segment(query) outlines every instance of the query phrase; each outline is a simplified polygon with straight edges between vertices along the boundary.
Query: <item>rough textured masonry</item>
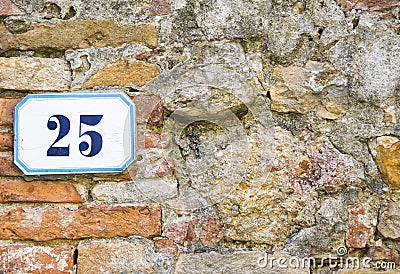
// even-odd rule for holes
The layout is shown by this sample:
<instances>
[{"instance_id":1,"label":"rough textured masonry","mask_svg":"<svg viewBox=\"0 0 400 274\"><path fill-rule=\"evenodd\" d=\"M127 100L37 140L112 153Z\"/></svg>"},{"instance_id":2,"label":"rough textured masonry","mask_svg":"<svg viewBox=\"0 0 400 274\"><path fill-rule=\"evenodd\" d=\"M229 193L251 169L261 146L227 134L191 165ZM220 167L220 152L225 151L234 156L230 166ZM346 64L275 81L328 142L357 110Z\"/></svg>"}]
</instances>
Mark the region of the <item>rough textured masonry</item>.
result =
<instances>
[{"instance_id":1,"label":"rough textured masonry","mask_svg":"<svg viewBox=\"0 0 400 274\"><path fill-rule=\"evenodd\" d=\"M230 274L281 273L345 274L400 273L400 0L123 0L0 0L0 274L51 273L217 273ZM137 108L137 160L122 173L26 176L13 164L14 108L27 94L87 90L105 92L112 89L125 91Z\"/></svg>"}]
</instances>

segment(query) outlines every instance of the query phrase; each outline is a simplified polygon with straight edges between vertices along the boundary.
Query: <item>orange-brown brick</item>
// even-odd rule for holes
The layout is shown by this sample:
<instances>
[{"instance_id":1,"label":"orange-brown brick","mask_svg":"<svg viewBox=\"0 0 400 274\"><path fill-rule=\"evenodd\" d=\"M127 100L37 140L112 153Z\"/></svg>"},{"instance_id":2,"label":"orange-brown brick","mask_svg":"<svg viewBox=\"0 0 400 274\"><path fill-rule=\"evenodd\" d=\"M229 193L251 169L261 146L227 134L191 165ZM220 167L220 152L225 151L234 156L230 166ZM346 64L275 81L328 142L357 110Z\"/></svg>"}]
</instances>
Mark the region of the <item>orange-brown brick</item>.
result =
<instances>
[{"instance_id":1,"label":"orange-brown brick","mask_svg":"<svg viewBox=\"0 0 400 274\"><path fill-rule=\"evenodd\" d=\"M69 273L73 273L73 248L68 246L42 247L43 246L13 245L7 245L5 246L0 246L0 273L5 273L9 274L16 273L27 273L34 274L51 273L56 274Z\"/></svg>"},{"instance_id":2,"label":"orange-brown brick","mask_svg":"<svg viewBox=\"0 0 400 274\"><path fill-rule=\"evenodd\" d=\"M13 136L11 133L5 132L0 132L0 152L11 151L12 151L13 147Z\"/></svg>"},{"instance_id":3,"label":"orange-brown brick","mask_svg":"<svg viewBox=\"0 0 400 274\"><path fill-rule=\"evenodd\" d=\"M14 120L14 119L13 115L15 106L21 101L21 99L7 98L0 98L0 126L5 126L12 125Z\"/></svg>"},{"instance_id":4,"label":"orange-brown brick","mask_svg":"<svg viewBox=\"0 0 400 274\"><path fill-rule=\"evenodd\" d=\"M95 237L100 238L127 237L132 235L147 237L160 235L161 231L161 209L159 205L153 204L147 205L116 205L112 206L106 205L87 205L76 208L46 207L29 207L27 206L14 208L10 207L3 208L0 214L0 239L5 240L9 239L22 240L46 241L56 239L79 239Z\"/></svg>"},{"instance_id":5,"label":"orange-brown brick","mask_svg":"<svg viewBox=\"0 0 400 274\"><path fill-rule=\"evenodd\" d=\"M3 156L1 157L0 158L0 176L20 176L22 173L14 164L12 156Z\"/></svg>"},{"instance_id":6,"label":"orange-brown brick","mask_svg":"<svg viewBox=\"0 0 400 274\"><path fill-rule=\"evenodd\" d=\"M81 203L87 201L87 194L86 190L83 186L76 184L67 182L63 183L61 182L43 182L39 181L35 182L26 182L22 180L0 180L0 202L39 202L62 203Z\"/></svg>"}]
</instances>

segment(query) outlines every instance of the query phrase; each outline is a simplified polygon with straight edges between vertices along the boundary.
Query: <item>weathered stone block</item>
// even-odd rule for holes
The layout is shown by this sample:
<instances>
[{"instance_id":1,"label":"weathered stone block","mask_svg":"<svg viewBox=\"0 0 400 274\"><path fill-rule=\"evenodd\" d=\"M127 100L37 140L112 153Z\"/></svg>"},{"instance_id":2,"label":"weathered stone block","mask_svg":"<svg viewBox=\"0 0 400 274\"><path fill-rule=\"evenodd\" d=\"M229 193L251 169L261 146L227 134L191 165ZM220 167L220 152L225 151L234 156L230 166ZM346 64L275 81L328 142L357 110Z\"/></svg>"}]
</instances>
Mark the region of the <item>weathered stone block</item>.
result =
<instances>
[{"instance_id":1,"label":"weathered stone block","mask_svg":"<svg viewBox=\"0 0 400 274\"><path fill-rule=\"evenodd\" d=\"M11 90L22 90L45 91L65 91L69 89L71 78L70 70L68 64L65 60L56 58L38 58L16 57L5 58L0 57L0 70L1 74L0 79L0 88Z\"/></svg>"},{"instance_id":2,"label":"weathered stone block","mask_svg":"<svg viewBox=\"0 0 400 274\"><path fill-rule=\"evenodd\" d=\"M400 203L392 202L391 201L383 210L383 211L380 216L378 225L378 229L381 234L385 237L393 239L397 239L400 238Z\"/></svg>"},{"instance_id":3,"label":"weathered stone block","mask_svg":"<svg viewBox=\"0 0 400 274\"><path fill-rule=\"evenodd\" d=\"M347 93L346 89L347 81L330 65L312 61L308 61L304 68L292 66L286 67L277 67L274 71L274 77L277 83L270 89L272 104L272 110L286 113L291 112L304 114L313 111L317 111L317 115L323 118L330 119L336 119L344 113L347 107Z\"/></svg>"},{"instance_id":4,"label":"weathered stone block","mask_svg":"<svg viewBox=\"0 0 400 274\"><path fill-rule=\"evenodd\" d=\"M0 43L0 53L12 50L23 50L21 51L46 49L64 51L70 49L77 49L93 47L103 47L107 46L116 47L126 43L142 43L150 47L155 47L157 44L157 32L154 25L147 24L120 26L111 21L83 20L69 20L67 21L60 21L54 24L40 23L32 26L32 28L26 32L18 34L13 34L4 29L0 29L0 36L2 36Z\"/></svg>"},{"instance_id":5,"label":"weathered stone block","mask_svg":"<svg viewBox=\"0 0 400 274\"><path fill-rule=\"evenodd\" d=\"M83 242L78 245L78 273L86 274L109 273L156 273L147 259L144 244L134 243L126 241L115 241L111 242L101 241L91 241L89 242Z\"/></svg>"},{"instance_id":6,"label":"weathered stone block","mask_svg":"<svg viewBox=\"0 0 400 274\"><path fill-rule=\"evenodd\" d=\"M387 136L377 137L376 157L376 161L380 171L381 171L383 179L391 188L396 189L400 189L400 141L398 138Z\"/></svg>"},{"instance_id":7,"label":"weathered stone block","mask_svg":"<svg viewBox=\"0 0 400 274\"><path fill-rule=\"evenodd\" d=\"M119 60L93 75L84 83L83 88L91 88L97 86L119 86L121 87L134 85L139 87L143 86L159 75L159 69L157 65L144 63L145 62L131 62L128 60Z\"/></svg>"}]
</instances>

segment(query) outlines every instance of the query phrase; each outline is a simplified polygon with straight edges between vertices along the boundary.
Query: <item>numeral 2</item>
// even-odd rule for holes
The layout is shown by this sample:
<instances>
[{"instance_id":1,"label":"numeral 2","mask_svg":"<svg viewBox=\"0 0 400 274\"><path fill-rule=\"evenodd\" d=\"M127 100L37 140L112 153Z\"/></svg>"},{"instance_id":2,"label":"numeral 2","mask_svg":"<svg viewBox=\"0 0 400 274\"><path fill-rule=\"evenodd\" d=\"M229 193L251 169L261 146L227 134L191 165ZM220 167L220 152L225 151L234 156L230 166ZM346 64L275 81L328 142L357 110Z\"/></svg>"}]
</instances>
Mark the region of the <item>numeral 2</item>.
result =
<instances>
[{"instance_id":1,"label":"numeral 2","mask_svg":"<svg viewBox=\"0 0 400 274\"><path fill-rule=\"evenodd\" d=\"M68 134L70 129L70 122L68 118L62 115L54 115L49 118L47 125L48 129L53 130L57 129L58 126L54 119L58 120L60 130L57 138L47 151L47 156L69 156L69 145L66 147L55 147L54 145L60 140Z\"/></svg>"},{"instance_id":2,"label":"numeral 2","mask_svg":"<svg viewBox=\"0 0 400 274\"><path fill-rule=\"evenodd\" d=\"M91 141L91 148L89 152L90 153L86 153L90 146L87 142L84 141L79 144L79 150L82 155L86 157L92 157L96 155L101 151L103 142L102 137L98 132L94 131L90 131L82 132L82 125L86 125L93 126L97 125L102 119L103 115L81 115L80 119L79 138L86 135L90 137ZM70 120L66 117L62 115L54 115L49 118L47 125L48 129L52 130L56 130L59 125L59 131L58 136L56 139L47 151L47 156L69 156L70 150L70 145L63 147L58 147L54 145L68 134L70 130ZM57 122L55 120L58 120L58 125Z\"/></svg>"}]
</instances>

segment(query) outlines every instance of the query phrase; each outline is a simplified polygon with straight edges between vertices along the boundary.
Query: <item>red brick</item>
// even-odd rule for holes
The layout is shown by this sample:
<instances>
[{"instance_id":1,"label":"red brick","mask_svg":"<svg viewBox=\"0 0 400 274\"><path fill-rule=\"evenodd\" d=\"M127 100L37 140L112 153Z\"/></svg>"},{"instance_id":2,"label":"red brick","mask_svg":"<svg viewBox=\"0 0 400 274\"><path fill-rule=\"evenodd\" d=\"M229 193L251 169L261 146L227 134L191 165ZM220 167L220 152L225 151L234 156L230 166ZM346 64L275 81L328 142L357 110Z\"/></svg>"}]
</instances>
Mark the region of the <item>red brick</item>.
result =
<instances>
[{"instance_id":1,"label":"red brick","mask_svg":"<svg viewBox=\"0 0 400 274\"><path fill-rule=\"evenodd\" d=\"M170 136L168 134L164 133L162 134L158 132L152 132L148 131L142 132L144 131L138 131L138 148L142 149L159 148L164 148L168 145L170 140Z\"/></svg>"},{"instance_id":2,"label":"red brick","mask_svg":"<svg viewBox=\"0 0 400 274\"><path fill-rule=\"evenodd\" d=\"M167 237L168 239L172 240L176 243L183 245L185 243L189 244L187 245L192 245L195 241L197 237L195 229L195 227L199 221L198 219L193 219L195 220L179 222L175 223L171 223L166 226L164 232L163 231L163 236Z\"/></svg>"},{"instance_id":3,"label":"red brick","mask_svg":"<svg viewBox=\"0 0 400 274\"><path fill-rule=\"evenodd\" d=\"M380 1L374 0L338 0L338 4L347 9L349 8L353 8L359 10L372 12L381 11L387 10L394 7L400 6L400 1L396 0L378 0Z\"/></svg>"},{"instance_id":4,"label":"red brick","mask_svg":"<svg viewBox=\"0 0 400 274\"><path fill-rule=\"evenodd\" d=\"M9 0L0 0L0 17L12 16L16 16L26 14L18 8L14 3Z\"/></svg>"},{"instance_id":5,"label":"red brick","mask_svg":"<svg viewBox=\"0 0 400 274\"><path fill-rule=\"evenodd\" d=\"M13 135L10 133L4 132L0 132L0 152L11 151L13 150Z\"/></svg>"},{"instance_id":6,"label":"red brick","mask_svg":"<svg viewBox=\"0 0 400 274\"><path fill-rule=\"evenodd\" d=\"M76 208L40 207L21 207L13 208L9 207L3 208L0 212L0 240L6 240L10 239L19 240L26 240L45 241L57 239L81 239L94 237L99 238L127 237L132 235L147 237L160 235L161 231L161 210L160 206L155 204L143 205L112 205L87 205Z\"/></svg>"},{"instance_id":7,"label":"red brick","mask_svg":"<svg viewBox=\"0 0 400 274\"><path fill-rule=\"evenodd\" d=\"M111 180L124 181L128 180L128 181L132 180L132 176L135 176L137 173L137 168L135 167L129 167L127 172L116 174L98 174L95 178L95 179L104 180Z\"/></svg>"},{"instance_id":8,"label":"red brick","mask_svg":"<svg viewBox=\"0 0 400 274\"><path fill-rule=\"evenodd\" d=\"M172 13L172 10L170 2L165 0L153 0L151 4L144 8L144 14L148 16L155 16L168 15Z\"/></svg>"},{"instance_id":9,"label":"red brick","mask_svg":"<svg viewBox=\"0 0 400 274\"><path fill-rule=\"evenodd\" d=\"M175 168L175 164L173 159L171 158L163 158L159 160L153 163L152 163L146 167L146 175L144 175L148 178L161 177L172 176L174 172Z\"/></svg>"},{"instance_id":10,"label":"red brick","mask_svg":"<svg viewBox=\"0 0 400 274\"><path fill-rule=\"evenodd\" d=\"M155 242L156 247L160 249L163 252L173 257L175 257L177 254L179 250L178 246L177 245L174 241L167 239L160 239L156 241Z\"/></svg>"},{"instance_id":11,"label":"red brick","mask_svg":"<svg viewBox=\"0 0 400 274\"><path fill-rule=\"evenodd\" d=\"M202 226L200 234L200 239L203 244L208 246L216 244L222 239L224 234L223 233L222 227L218 220L212 217L206 217L206 218L203 223Z\"/></svg>"},{"instance_id":12,"label":"red brick","mask_svg":"<svg viewBox=\"0 0 400 274\"><path fill-rule=\"evenodd\" d=\"M395 265L400 265L400 256L398 251L397 250L379 246L373 246L375 247L371 247L368 253L368 256L374 261L381 261L394 262L397 264Z\"/></svg>"},{"instance_id":13,"label":"red brick","mask_svg":"<svg viewBox=\"0 0 400 274\"><path fill-rule=\"evenodd\" d=\"M162 52L157 50L150 50L152 51L148 51L140 53L135 56L135 59L140 60L144 60L146 61L152 57L162 55Z\"/></svg>"},{"instance_id":14,"label":"red brick","mask_svg":"<svg viewBox=\"0 0 400 274\"><path fill-rule=\"evenodd\" d=\"M38 202L61 203L81 203L87 201L87 190L82 186L77 184L66 182L45 182L39 181L31 182L27 182L20 180L0 180L0 202Z\"/></svg>"},{"instance_id":15,"label":"red brick","mask_svg":"<svg viewBox=\"0 0 400 274\"><path fill-rule=\"evenodd\" d=\"M8 274L17 273L44 274L42 273L52 274L73 273L73 248L68 246L58 246L52 247L36 246L20 245L18 246L8 245L6 246L0 246L0 273L4 273Z\"/></svg>"},{"instance_id":16,"label":"red brick","mask_svg":"<svg viewBox=\"0 0 400 274\"><path fill-rule=\"evenodd\" d=\"M157 125L161 124L163 117L163 110L161 101L159 97L154 95L139 95L133 97L132 100L136 107L136 114L137 114L136 118L138 123L145 123Z\"/></svg>"},{"instance_id":17,"label":"red brick","mask_svg":"<svg viewBox=\"0 0 400 274\"><path fill-rule=\"evenodd\" d=\"M16 167L18 166L14 165L13 158L12 156L3 156L5 157L0 157L0 176L19 176L23 173Z\"/></svg>"},{"instance_id":18,"label":"red brick","mask_svg":"<svg viewBox=\"0 0 400 274\"><path fill-rule=\"evenodd\" d=\"M361 217L364 216L367 220L367 215L365 207L361 204L355 204L357 205L352 205L348 207L349 217L349 228L346 234L346 240L347 246L354 248L364 248L367 244L372 236L374 231L372 227L368 224L363 222Z\"/></svg>"},{"instance_id":19,"label":"red brick","mask_svg":"<svg viewBox=\"0 0 400 274\"><path fill-rule=\"evenodd\" d=\"M14 109L17 104L22 100L20 99L19 99L0 98L0 126L4 126L13 125L14 118L13 117Z\"/></svg>"}]
</instances>

